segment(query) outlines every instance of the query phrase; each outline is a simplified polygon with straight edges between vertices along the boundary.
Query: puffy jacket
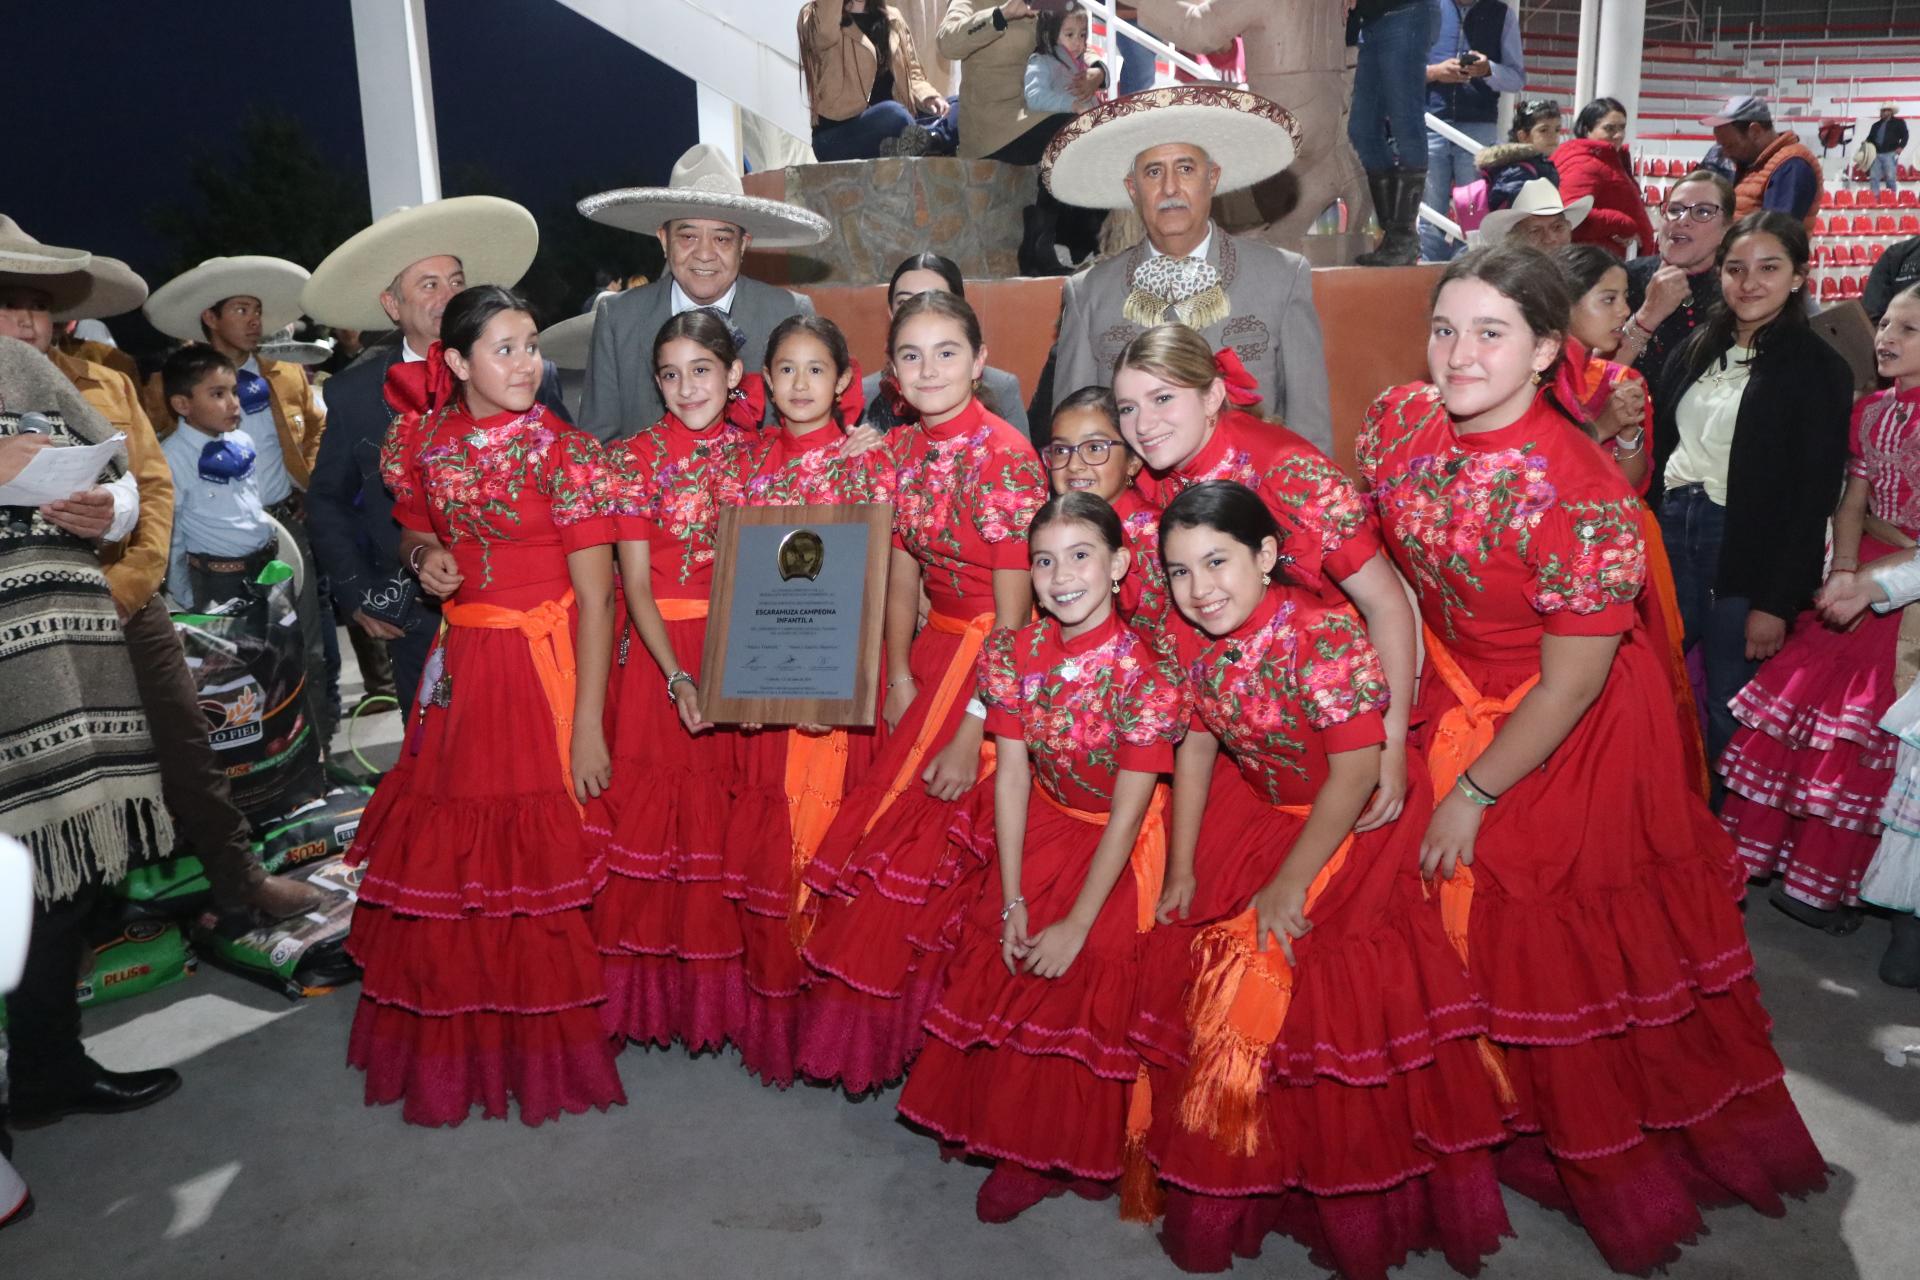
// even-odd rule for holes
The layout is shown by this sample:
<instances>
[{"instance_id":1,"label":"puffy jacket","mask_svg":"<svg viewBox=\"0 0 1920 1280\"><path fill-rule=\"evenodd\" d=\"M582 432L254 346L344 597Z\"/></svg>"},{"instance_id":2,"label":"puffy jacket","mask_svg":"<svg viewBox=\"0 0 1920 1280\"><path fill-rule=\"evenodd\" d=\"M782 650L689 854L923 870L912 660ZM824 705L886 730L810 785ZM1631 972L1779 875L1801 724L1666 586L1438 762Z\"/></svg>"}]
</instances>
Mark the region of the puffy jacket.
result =
<instances>
[{"instance_id":1,"label":"puffy jacket","mask_svg":"<svg viewBox=\"0 0 1920 1280\"><path fill-rule=\"evenodd\" d=\"M1638 240L1640 254L1653 251L1656 233L1646 212L1642 192L1633 175L1627 147L1593 139L1567 139L1551 157L1561 173L1560 194L1566 203L1589 194L1595 200L1591 212L1573 232L1574 242L1597 244L1625 257L1631 252L1630 242Z\"/></svg>"},{"instance_id":2,"label":"puffy jacket","mask_svg":"<svg viewBox=\"0 0 1920 1280\"><path fill-rule=\"evenodd\" d=\"M1561 185L1559 173L1553 161L1532 144L1519 142L1497 144L1483 149L1475 156L1475 164L1488 186L1488 212L1509 208L1526 182L1544 176L1557 187Z\"/></svg>"}]
</instances>

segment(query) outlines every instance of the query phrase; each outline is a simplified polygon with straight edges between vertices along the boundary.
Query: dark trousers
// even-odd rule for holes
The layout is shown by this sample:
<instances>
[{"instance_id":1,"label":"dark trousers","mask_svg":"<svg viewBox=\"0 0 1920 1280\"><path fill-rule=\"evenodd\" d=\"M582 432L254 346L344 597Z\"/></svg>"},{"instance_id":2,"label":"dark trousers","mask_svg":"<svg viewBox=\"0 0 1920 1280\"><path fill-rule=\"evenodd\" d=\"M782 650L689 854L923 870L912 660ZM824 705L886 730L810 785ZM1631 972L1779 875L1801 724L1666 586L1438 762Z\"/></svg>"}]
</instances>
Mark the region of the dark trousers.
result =
<instances>
[{"instance_id":1,"label":"dark trousers","mask_svg":"<svg viewBox=\"0 0 1920 1280\"><path fill-rule=\"evenodd\" d=\"M297 491L267 510L288 532L303 563L302 583L298 603L312 706L318 714L323 752L330 752L332 738L338 726L339 712L338 699L340 662L331 604L324 596L324 582L309 538L304 517L304 495Z\"/></svg>"},{"instance_id":2,"label":"dark trousers","mask_svg":"<svg viewBox=\"0 0 1920 1280\"><path fill-rule=\"evenodd\" d=\"M1075 117L1069 113L1054 113L1042 118L1039 122L986 158L1013 165L1029 166L1038 164L1055 135Z\"/></svg>"},{"instance_id":3,"label":"dark trousers","mask_svg":"<svg viewBox=\"0 0 1920 1280\"><path fill-rule=\"evenodd\" d=\"M124 623L124 636L159 767L164 799L189 850L203 862L218 906L223 909L239 907L265 874L251 848L250 824L232 801L228 778L211 745L208 727L178 636L158 594Z\"/></svg>"},{"instance_id":4,"label":"dark trousers","mask_svg":"<svg viewBox=\"0 0 1920 1280\"><path fill-rule=\"evenodd\" d=\"M1661 513L1662 533L1672 568L1687 648L1699 647L1706 675L1707 709L1707 751L1710 765L1715 763L1739 726L1728 705L1761 665L1745 658L1745 626L1751 603L1745 597L1717 595L1712 587L1718 572L1726 510L1709 499L1703 486L1691 485L1666 491Z\"/></svg>"},{"instance_id":5,"label":"dark trousers","mask_svg":"<svg viewBox=\"0 0 1920 1280\"><path fill-rule=\"evenodd\" d=\"M813 128L812 141L817 160L824 163L879 158L883 141L897 137L910 126L917 123L928 130L934 138L933 153L951 155L957 144L957 99L949 99L949 111L945 116L917 115L898 102L891 100L869 106L858 116L842 121L823 122Z\"/></svg>"},{"instance_id":6,"label":"dark trousers","mask_svg":"<svg viewBox=\"0 0 1920 1280\"><path fill-rule=\"evenodd\" d=\"M89 886L73 897L52 905L35 902L25 966L19 986L7 998L9 1055L8 1075L16 1090L27 1081L33 1086L54 1085L71 1076L86 1058L81 1042L77 982L85 945L84 925L98 897L98 886Z\"/></svg>"}]
</instances>

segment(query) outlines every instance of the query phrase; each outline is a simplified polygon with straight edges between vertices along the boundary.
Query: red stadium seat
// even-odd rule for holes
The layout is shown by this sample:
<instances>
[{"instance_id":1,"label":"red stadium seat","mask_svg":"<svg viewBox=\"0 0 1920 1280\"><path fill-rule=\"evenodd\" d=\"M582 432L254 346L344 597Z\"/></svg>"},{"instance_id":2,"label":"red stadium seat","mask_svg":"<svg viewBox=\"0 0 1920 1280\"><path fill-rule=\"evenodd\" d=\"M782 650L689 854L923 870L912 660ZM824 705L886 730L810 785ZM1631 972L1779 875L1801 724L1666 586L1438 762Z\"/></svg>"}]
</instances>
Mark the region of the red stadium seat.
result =
<instances>
[{"instance_id":1,"label":"red stadium seat","mask_svg":"<svg viewBox=\"0 0 1920 1280\"><path fill-rule=\"evenodd\" d=\"M1648 185L1644 191L1644 201L1649 206L1657 206L1661 201L1661 193L1659 187L1654 185Z\"/></svg>"},{"instance_id":2,"label":"red stadium seat","mask_svg":"<svg viewBox=\"0 0 1920 1280\"><path fill-rule=\"evenodd\" d=\"M1892 208L1896 206L1898 196L1892 189L1884 189L1879 192L1875 202L1879 208Z\"/></svg>"},{"instance_id":3,"label":"red stadium seat","mask_svg":"<svg viewBox=\"0 0 1920 1280\"><path fill-rule=\"evenodd\" d=\"M1843 279L1841 289L1841 298L1846 299L1859 299L1862 295L1862 286L1858 277L1848 276Z\"/></svg>"},{"instance_id":4,"label":"red stadium seat","mask_svg":"<svg viewBox=\"0 0 1920 1280\"><path fill-rule=\"evenodd\" d=\"M1915 235L1920 235L1920 214L1912 213L1904 213L1899 217L1897 234L1908 236Z\"/></svg>"},{"instance_id":5,"label":"red stadium seat","mask_svg":"<svg viewBox=\"0 0 1920 1280\"><path fill-rule=\"evenodd\" d=\"M1646 162L1645 169L1645 175L1652 177L1665 177L1668 172L1666 159L1659 157L1654 157Z\"/></svg>"},{"instance_id":6,"label":"red stadium seat","mask_svg":"<svg viewBox=\"0 0 1920 1280\"><path fill-rule=\"evenodd\" d=\"M1849 209L1853 207L1852 193L1849 189L1842 187L1830 193L1830 205L1836 209Z\"/></svg>"},{"instance_id":7,"label":"red stadium seat","mask_svg":"<svg viewBox=\"0 0 1920 1280\"><path fill-rule=\"evenodd\" d=\"M1829 274L1821 278L1819 286L1819 296L1822 302L1838 300L1840 294L1840 288L1838 280Z\"/></svg>"},{"instance_id":8,"label":"red stadium seat","mask_svg":"<svg viewBox=\"0 0 1920 1280\"><path fill-rule=\"evenodd\" d=\"M1876 242L1870 246L1868 258L1870 265L1878 262L1883 255L1886 247L1883 243Z\"/></svg>"},{"instance_id":9,"label":"red stadium seat","mask_svg":"<svg viewBox=\"0 0 1920 1280\"><path fill-rule=\"evenodd\" d=\"M1862 213L1856 213L1851 220L1850 235L1872 235L1873 223L1873 215Z\"/></svg>"},{"instance_id":10,"label":"red stadium seat","mask_svg":"<svg viewBox=\"0 0 1920 1280\"><path fill-rule=\"evenodd\" d=\"M1828 233L1827 219L1816 214L1810 221L1809 228L1809 234L1815 236L1823 235Z\"/></svg>"},{"instance_id":11,"label":"red stadium seat","mask_svg":"<svg viewBox=\"0 0 1920 1280\"><path fill-rule=\"evenodd\" d=\"M1920 207L1920 194L1909 188L1904 188L1898 194L1898 207L1905 209Z\"/></svg>"},{"instance_id":12,"label":"red stadium seat","mask_svg":"<svg viewBox=\"0 0 1920 1280\"><path fill-rule=\"evenodd\" d=\"M1869 263L1867 247L1864 243L1857 241L1852 244L1849 259L1850 265L1857 267L1866 267Z\"/></svg>"},{"instance_id":13,"label":"red stadium seat","mask_svg":"<svg viewBox=\"0 0 1920 1280\"><path fill-rule=\"evenodd\" d=\"M1873 233L1879 235L1892 235L1897 234L1897 219L1890 213L1881 213L1875 218L1874 223Z\"/></svg>"}]
</instances>

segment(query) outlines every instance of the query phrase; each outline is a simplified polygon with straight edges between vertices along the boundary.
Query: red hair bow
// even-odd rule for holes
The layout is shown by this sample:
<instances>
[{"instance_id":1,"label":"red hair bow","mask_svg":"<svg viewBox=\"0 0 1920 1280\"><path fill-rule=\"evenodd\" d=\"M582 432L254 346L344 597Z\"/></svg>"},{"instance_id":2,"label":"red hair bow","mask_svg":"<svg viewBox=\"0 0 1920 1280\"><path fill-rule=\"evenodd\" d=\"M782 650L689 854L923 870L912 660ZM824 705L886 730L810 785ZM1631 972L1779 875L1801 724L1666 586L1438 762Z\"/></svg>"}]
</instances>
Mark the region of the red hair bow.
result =
<instances>
[{"instance_id":1,"label":"red hair bow","mask_svg":"<svg viewBox=\"0 0 1920 1280\"><path fill-rule=\"evenodd\" d=\"M456 392L456 382L444 358L444 345L436 339L429 347L422 361L398 361L388 369L383 391L387 403L396 413L425 415L452 401Z\"/></svg>"},{"instance_id":2,"label":"red hair bow","mask_svg":"<svg viewBox=\"0 0 1920 1280\"><path fill-rule=\"evenodd\" d=\"M756 432L764 425L767 403L767 390L763 373L753 373L745 376L737 389L730 394L724 416L728 423L740 429Z\"/></svg>"},{"instance_id":3,"label":"red hair bow","mask_svg":"<svg viewBox=\"0 0 1920 1280\"><path fill-rule=\"evenodd\" d=\"M1231 348L1222 348L1214 354L1214 366L1225 386L1228 401L1236 406L1244 408L1259 404L1261 397L1257 381L1246 369L1236 352Z\"/></svg>"},{"instance_id":4,"label":"red hair bow","mask_svg":"<svg viewBox=\"0 0 1920 1280\"><path fill-rule=\"evenodd\" d=\"M856 359L850 362L850 375L846 389L841 394L837 402L840 425L843 429L850 430L860 422L864 414L866 404L863 391L862 370Z\"/></svg>"}]
</instances>

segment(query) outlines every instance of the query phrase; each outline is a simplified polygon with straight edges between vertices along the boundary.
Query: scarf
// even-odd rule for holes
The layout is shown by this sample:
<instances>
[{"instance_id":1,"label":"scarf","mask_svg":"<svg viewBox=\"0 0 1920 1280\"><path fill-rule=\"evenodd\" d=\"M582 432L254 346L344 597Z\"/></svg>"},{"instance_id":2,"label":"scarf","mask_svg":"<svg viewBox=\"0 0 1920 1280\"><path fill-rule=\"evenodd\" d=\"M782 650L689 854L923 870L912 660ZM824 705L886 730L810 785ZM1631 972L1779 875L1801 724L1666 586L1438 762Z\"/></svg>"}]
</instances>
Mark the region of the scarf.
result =
<instances>
[{"instance_id":1,"label":"scarf","mask_svg":"<svg viewBox=\"0 0 1920 1280\"><path fill-rule=\"evenodd\" d=\"M235 440L225 435L210 441L203 447L197 466L199 478L224 486L236 479L243 479L253 473L257 455L253 447L244 440Z\"/></svg>"},{"instance_id":2,"label":"scarf","mask_svg":"<svg viewBox=\"0 0 1920 1280\"><path fill-rule=\"evenodd\" d=\"M1145 329L1161 324L1165 313L1170 307L1180 322L1199 331L1226 319L1230 310L1219 269L1203 259L1161 255L1148 258L1133 271L1130 291L1123 306L1123 317Z\"/></svg>"},{"instance_id":3,"label":"scarf","mask_svg":"<svg viewBox=\"0 0 1920 1280\"><path fill-rule=\"evenodd\" d=\"M390 408L397 414L415 414L423 416L451 402L456 392L456 381L444 359L444 345L436 339L420 361L397 361L388 369L382 393Z\"/></svg>"},{"instance_id":4,"label":"scarf","mask_svg":"<svg viewBox=\"0 0 1920 1280\"><path fill-rule=\"evenodd\" d=\"M111 596L94 547L43 519L34 508L0 507L0 690L0 830L26 844L33 858L36 898L47 906L74 896L88 885L118 881L133 861L159 857L172 849L174 834L162 797L152 742ZM35 411L47 421L56 444L101 443L114 433L48 361L24 343L0 339L0 438L18 434L22 415Z\"/></svg>"}]
</instances>

